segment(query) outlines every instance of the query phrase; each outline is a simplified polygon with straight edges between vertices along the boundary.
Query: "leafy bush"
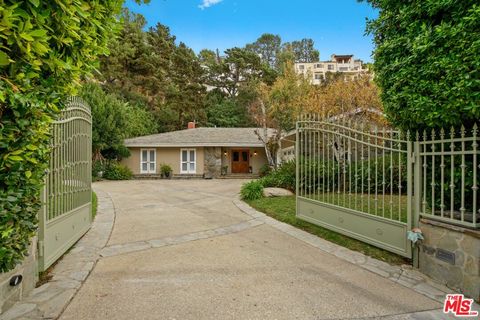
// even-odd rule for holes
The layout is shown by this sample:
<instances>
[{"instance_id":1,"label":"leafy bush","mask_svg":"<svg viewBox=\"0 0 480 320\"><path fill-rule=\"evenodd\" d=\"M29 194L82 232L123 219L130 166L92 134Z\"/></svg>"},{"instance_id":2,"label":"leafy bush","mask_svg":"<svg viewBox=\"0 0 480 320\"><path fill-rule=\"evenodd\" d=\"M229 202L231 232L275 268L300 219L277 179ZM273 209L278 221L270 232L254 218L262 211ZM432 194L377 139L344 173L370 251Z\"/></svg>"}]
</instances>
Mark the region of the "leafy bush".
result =
<instances>
[{"instance_id":1,"label":"leafy bush","mask_svg":"<svg viewBox=\"0 0 480 320\"><path fill-rule=\"evenodd\" d=\"M449 1L428 1L428 5L423 5L418 1L378 0L367 0L380 11L378 18L369 22L368 31L373 34L376 47L374 53L374 68L376 81L382 90L381 96L387 116L393 124L404 129L416 130L431 127L444 127L464 125L468 127L480 118L480 54L480 6L478 1L465 0Z\"/></svg>"},{"instance_id":2,"label":"leafy bush","mask_svg":"<svg viewBox=\"0 0 480 320\"><path fill-rule=\"evenodd\" d=\"M276 170L272 171L267 175L260 179L261 182L264 187L275 187L287 189L295 192L296 184L296 165L295 161L289 161L281 164Z\"/></svg>"},{"instance_id":3,"label":"leafy bush","mask_svg":"<svg viewBox=\"0 0 480 320\"><path fill-rule=\"evenodd\" d=\"M112 180L129 180L133 178L133 174L131 170L127 167L123 165L119 164L115 162L109 162L106 167L103 176L105 179Z\"/></svg>"},{"instance_id":4,"label":"leafy bush","mask_svg":"<svg viewBox=\"0 0 480 320\"><path fill-rule=\"evenodd\" d=\"M96 160L98 161L92 161L92 178L94 181L100 178L101 178L100 173L102 173L103 174L105 170L105 166L104 162L100 161Z\"/></svg>"},{"instance_id":5,"label":"leafy bush","mask_svg":"<svg viewBox=\"0 0 480 320\"><path fill-rule=\"evenodd\" d=\"M267 175L272 171L270 166L268 164L264 164L264 165L260 167L259 172L259 176L262 177L266 176Z\"/></svg>"},{"instance_id":6,"label":"leafy bush","mask_svg":"<svg viewBox=\"0 0 480 320\"><path fill-rule=\"evenodd\" d=\"M173 170L172 169L170 165L166 164L162 164L160 167L160 170L162 177L169 178Z\"/></svg>"},{"instance_id":7,"label":"leafy bush","mask_svg":"<svg viewBox=\"0 0 480 320\"><path fill-rule=\"evenodd\" d=\"M259 180L255 180L244 184L241 189L240 194L242 199L245 200L254 200L259 199L263 197L263 190L264 188L261 181Z\"/></svg>"},{"instance_id":8,"label":"leafy bush","mask_svg":"<svg viewBox=\"0 0 480 320\"><path fill-rule=\"evenodd\" d=\"M0 0L0 95L0 271L8 271L21 261L37 228L36 216L41 207L40 193L49 156L50 124L63 107L67 97L75 93L80 79L97 67L97 56L107 54L107 41L113 37L119 23L117 17L122 8L123 0L87 1L83 0L62 2L49 0L35 1Z\"/></svg>"}]
</instances>

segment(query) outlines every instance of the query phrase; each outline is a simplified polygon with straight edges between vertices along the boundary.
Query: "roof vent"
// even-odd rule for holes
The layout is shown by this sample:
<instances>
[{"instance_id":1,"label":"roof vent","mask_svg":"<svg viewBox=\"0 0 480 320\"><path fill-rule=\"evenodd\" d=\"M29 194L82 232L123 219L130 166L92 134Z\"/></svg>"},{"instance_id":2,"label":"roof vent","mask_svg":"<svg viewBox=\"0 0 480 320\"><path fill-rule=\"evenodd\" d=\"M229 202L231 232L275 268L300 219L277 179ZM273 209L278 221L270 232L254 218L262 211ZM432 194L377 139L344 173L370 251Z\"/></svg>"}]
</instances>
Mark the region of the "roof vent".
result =
<instances>
[{"instance_id":1,"label":"roof vent","mask_svg":"<svg viewBox=\"0 0 480 320\"><path fill-rule=\"evenodd\" d=\"M191 129L195 129L196 125L195 122L188 122L188 127L186 128Z\"/></svg>"}]
</instances>

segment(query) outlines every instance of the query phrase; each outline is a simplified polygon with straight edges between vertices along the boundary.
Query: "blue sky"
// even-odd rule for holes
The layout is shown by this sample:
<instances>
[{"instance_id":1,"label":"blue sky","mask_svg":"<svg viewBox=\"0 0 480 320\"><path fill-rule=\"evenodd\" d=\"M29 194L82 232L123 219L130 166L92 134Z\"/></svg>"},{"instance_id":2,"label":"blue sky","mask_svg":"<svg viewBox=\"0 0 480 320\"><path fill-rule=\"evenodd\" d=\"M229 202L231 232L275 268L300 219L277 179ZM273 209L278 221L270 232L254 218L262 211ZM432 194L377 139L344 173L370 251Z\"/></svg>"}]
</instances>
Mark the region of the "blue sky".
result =
<instances>
[{"instance_id":1,"label":"blue sky","mask_svg":"<svg viewBox=\"0 0 480 320\"><path fill-rule=\"evenodd\" d=\"M150 27L159 22L170 27L172 34L197 52L204 48L223 51L236 46L241 47L248 43L255 41L262 33L270 33L279 34L284 42L308 38L313 38L322 60L327 60L331 54L352 54L367 62L371 61L373 46L371 37L365 36L365 18L374 18L378 14L366 3L359 3L355 0L338 0L334 1L320 0L160 0L151 0L151 4L138 6L133 1L128 0L127 5L131 10L145 16Z\"/></svg>"}]
</instances>

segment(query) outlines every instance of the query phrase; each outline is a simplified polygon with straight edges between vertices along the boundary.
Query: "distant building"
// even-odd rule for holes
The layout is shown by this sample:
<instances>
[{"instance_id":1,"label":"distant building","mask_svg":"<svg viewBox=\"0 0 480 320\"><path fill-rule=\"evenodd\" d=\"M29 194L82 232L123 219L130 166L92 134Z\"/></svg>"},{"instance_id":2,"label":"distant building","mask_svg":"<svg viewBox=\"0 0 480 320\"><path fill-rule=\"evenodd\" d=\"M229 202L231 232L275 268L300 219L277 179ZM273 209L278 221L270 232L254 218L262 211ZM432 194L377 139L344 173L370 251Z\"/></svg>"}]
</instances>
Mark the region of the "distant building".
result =
<instances>
[{"instance_id":1,"label":"distant building","mask_svg":"<svg viewBox=\"0 0 480 320\"><path fill-rule=\"evenodd\" d=\"M342 73L346 79L353 79L361 74L368 72L368 69L364 67L362 60L354 59L354 55L339 55L333 54L330 60L310 63L295 63L295 71L299 74L310 77L313 84L319 84L326 79L328 73Z\"/></svg>"}]
</instances>

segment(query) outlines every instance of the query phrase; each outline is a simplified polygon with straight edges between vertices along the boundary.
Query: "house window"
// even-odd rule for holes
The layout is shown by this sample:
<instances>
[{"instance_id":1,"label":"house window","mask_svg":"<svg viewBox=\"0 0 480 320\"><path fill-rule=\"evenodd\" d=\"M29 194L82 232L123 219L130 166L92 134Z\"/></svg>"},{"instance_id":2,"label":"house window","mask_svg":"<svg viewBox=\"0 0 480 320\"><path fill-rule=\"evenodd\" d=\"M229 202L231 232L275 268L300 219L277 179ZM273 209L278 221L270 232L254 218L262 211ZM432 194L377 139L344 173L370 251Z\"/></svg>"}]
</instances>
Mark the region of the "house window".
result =
<instances>
[{"instance_id":1,"label":"house window","mask_svg":"<svg viewBox=\"0 0 480 320\"><path fill-rule=\"evenodd\" d=\"M334 65L330 64L328 66L328 70L334 70Z\"/></svg>"},{"instance_id":2,"label":"house window","mask_svg":"<svg viewBox=\"0 0 480 320\"><path fill-rule=\"evenodd\" d=\"M323 68L323 64L318 64L317 63L316 68Z\"/></svg>"},{"instance_id":3,"label":"house window","mask_svg":"<svg viewBox=\"0 0 480 320\"><path fill-rule=\"evenodd\" d=\"M305 66L303 65L299 65L299 69L301 70L304 70L305 68Z\"/></svg>"},{"instance_id":4,"label":"house window","mask_svg":"<svg viewBox=\"0 0 480 320\"><path fill-rule=\"evenodd\" d=\"M318 80L322 80L323 78L322 74L320 73L316 73L315 75L315 79Z\"/></svg>"},{"instance_id":5,"label":"house window","mask_svg":"<svg viewBox=\"0 0 480 320\"><path fill-rule=\"evenodd\" d=\"M154 149L141 149L141 162L140 166L141 166L140 170L142 174L156 173L156 150Z\"/></svg>"},{"instance_id":6,"label":"house window","mask_svg":"<svg viewBox=\"0 0 480 320\"><path fill-rule=\"evenodd\" d=\"M181 149L181 173L186 174L192 174L196 173L196 149Z\"/></svg>"}]
</instances>

